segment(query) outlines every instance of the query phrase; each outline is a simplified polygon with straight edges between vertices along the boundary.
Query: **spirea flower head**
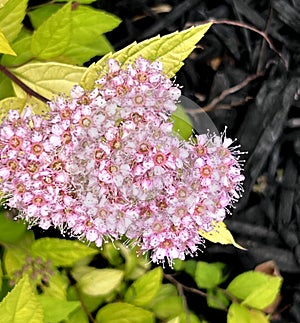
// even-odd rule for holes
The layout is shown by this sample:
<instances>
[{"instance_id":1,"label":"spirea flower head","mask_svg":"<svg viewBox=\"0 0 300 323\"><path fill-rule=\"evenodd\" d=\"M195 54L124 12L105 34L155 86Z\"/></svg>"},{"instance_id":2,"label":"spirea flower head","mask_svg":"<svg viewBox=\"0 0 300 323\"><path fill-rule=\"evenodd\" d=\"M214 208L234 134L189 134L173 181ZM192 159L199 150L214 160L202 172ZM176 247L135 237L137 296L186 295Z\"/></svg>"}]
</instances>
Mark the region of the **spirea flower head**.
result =
<instances>
[{"instance_id":1,"label":"spirea flower head","mask_svg":"<svg viewBox=\"0 0 300 323\"><path fill-rule=\"evenodd\" d=\"M11 110L6 119L2 121L0 135L1 164L0 175L0 190L5 194L7 206L21 210L19 217L31 224L46 229L53 226L72 235L100 246L107 241L126 237L144 253L151 250L152 262L164 262L166 258L171 263L174 258L184 259L186 255L196 253L203 240L198 233L199 229L211 231L213 221L223 221L227 210L240 196L242 176L238 153L234 153L230 146L232 142L225 134L198 135L189 141L184 141L174 132L170 116L174 112L181 93L180 89L164 76L162 64L139 58L125 68L121 68L117 61L110 59L108 63L108 73L97 81L93 91L86 91L78 85L74 87L70 97L59 96L49 104L50 110L46 118L34 115L28 107L22 114Z\"/></svg>"}]
</instances>

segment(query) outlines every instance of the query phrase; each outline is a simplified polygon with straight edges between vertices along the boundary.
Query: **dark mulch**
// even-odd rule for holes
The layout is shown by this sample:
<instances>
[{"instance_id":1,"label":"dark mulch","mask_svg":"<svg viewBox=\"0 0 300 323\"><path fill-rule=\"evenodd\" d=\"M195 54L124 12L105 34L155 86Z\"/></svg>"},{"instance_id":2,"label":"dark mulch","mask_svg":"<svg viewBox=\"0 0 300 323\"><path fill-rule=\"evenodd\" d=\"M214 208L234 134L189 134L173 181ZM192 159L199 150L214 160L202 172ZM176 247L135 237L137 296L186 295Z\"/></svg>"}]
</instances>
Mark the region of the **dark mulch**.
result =
<instances>
[{"instance_id":1,"label":"dark mulch","mask_svg":"<svg viewBox=\"0 0 300 323\"><path fill-rule=\"evenodd\" d=\"M109 38L116 50L120 49L136 40L140 41L158 34L163 35L210 19L235 21L249 25L261 31L270 39L276 50L272 50L262 35L252 30L225 23L212 27L182 68L177 77L177 83L184 85L183 94L190 98L206 110L220 131L227 125L229 136L238 138L243 150L247 151L245 169L246 180L244 186L246 193L226 222L240 244L248 248L246 252L227 246L209 245L201 259L229 262L237 273L252 269L258 264L267 260L275 260L284 279L282 291L283 300L279 308L280 313L276 322L300 322L300 170L299 166L300 148L300 42L300 2L296 0L222 0L149 1L143 0L101 0L95 3L96 7L112 12L122 18L123 22L118 29L109 34ZM211 322L221 322L224 317L213 311L200 309L191 303L196 311L206 313ZM201 116L191 111L195 120Z\"/></svg>"}]
</instances>

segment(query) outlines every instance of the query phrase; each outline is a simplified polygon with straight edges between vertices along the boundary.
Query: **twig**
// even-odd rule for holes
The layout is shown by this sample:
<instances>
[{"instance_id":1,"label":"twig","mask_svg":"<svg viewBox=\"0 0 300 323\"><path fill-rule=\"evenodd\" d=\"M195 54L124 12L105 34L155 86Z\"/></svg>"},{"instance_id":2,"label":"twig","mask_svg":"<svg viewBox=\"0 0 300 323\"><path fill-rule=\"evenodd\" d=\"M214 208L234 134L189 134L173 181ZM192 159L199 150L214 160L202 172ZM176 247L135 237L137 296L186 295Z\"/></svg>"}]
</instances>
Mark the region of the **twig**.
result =
<instances>
[{"instance_id":1,"label":"twig","mask_svg":"<svg viewBox=\"0 0 300 323\"><path fill-rule=\"evenodd\" d=\"M261 70L262 69L263 55L265 51L266 47L266 43L265 39L263 39L262 44L260 49L259 58L257 66L257 72ZM273 14L273 10L271 5L270 8L270 9L267 22L265 27L264 34L267 36L269 29L270 28Z\"/></svg>"},{"instance_id":2,"label":"twig","mask_svg":"<svg viewBox=\"0 0 300 323\"><path fill-rule=\"evenodd\" d=\"M264 75L264 72L260 72L249 76L240 83L234 86L223 91L219 96L215 98L207 105L203 107L201 107L197 109L188 110L187 112L191 115L195 115L200 113L209 111L215 108L217 104L223 100L229 95L239 91L240 90L246 86L251 82L256 79Z\"/></svg>"},{"instance_id":3,"label":"twig","mask_svg":"<svg viewBox=\"0 0 300 323\"><path fill-rule=\"evenodd\" d=\"M227 20L209 19L211 20L202 21L199 23L188 23L184 26L186 27L190 27L192 26L205 24L210 22L216 25L219 24L223 24L228 25L235 26L248 29L262 36L268 44L271 50L273 50L281 59L284 63L284 64L287 70L288 68L288 63L287 59L283 56L283 54L278 51L274 46L272 42L268 36L267 37L266 33L250 25L241 22L235 21Z\"/></svg>"},{"instance_id":4,"label":"twig","mask_svg":"<svg viewBox=\"0 0 300 323\"><path fill-rule=\"evenodd\" d=\"M74 286L77 296L83 310L87 315L90 321L90 322L94 323L98 323L96 321L91 314L87 308L82 298L79 290L76 284L72 285Z\"/></svg>"},{"instance_id":5,"label":"twig","mask_svg":"<svg viewBox=\"0 0 300 323\"><path fill-rule=\"evenodd\" d=\"M29 87L22 81L12 73L4 66L0 64L0 71L1 71L9 78L21 88L28 94L36 98L44 103L46 103L50 101L50 100L41 95L33 90Z\"/></svg>"},{"instance_id":6,"label":"twig","mask_svg":"<svg viewBox=\"0 0 300 323\"><path fill-rule=\"evenodd\" d=\"M184 301L184 308L188 310L188 308L186 302L185 296L183 291L185 290L192 293L197 294L201 296L206 298L208 297L207 293L203 292L198 289L186 286L181 283L175 279L172 275L168 274L164 274L164 278L168 280L175 285L180 295ZM219 303L219 305L223 307L222 309L226 311L228 310L221 300L216 297L215 298L215 302Z\"/></svg>"}]
</instances>

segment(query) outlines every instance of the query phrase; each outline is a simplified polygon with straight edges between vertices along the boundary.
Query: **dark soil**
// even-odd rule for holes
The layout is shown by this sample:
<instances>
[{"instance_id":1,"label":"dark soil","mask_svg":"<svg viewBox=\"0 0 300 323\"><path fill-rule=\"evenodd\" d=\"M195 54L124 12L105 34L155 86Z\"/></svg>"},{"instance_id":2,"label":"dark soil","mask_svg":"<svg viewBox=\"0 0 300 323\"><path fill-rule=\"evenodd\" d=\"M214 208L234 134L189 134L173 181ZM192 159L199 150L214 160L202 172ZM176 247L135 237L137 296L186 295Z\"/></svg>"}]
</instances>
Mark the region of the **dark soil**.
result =
<instances>
[{"instance_id":1,"label":"dark soil","mask_svg":"<svg viewBox=\"0 0 300 323\"><path fill-rule=\"evenodd\" d=\"M134 41L140 41L158 34L163 35L195 25L211 19L222 21L212 27L201 41L198 48L192 53L177 76L176 83L183 85L183 94L205 109L220 132L227 124L229 137L238 138L242 151L247 151L245 167L245 192L243 197L226 221L227 225L240 244L246 247L248 251L242 251L229 246L209 245L199 259L210 261L223 261L231 265L236 274L253 268L264 261L271 260L275 261L284 279L282 290L283 299L272 322L300 322L300 126L300 2L296 0L223 0L148 1L144 0L98 0L94 5L98 8L114 13L123 19L123 23L108 36L115 49L120 49ZM196 312L204 314L210 322L225 322L224 315L205 307L205 302L196 299L194 295L188 295L190 305ZM191 115L196 123L201 116L191 109ZM253 28L242 27L241 23Z\"/></svg>"}]
</instances>

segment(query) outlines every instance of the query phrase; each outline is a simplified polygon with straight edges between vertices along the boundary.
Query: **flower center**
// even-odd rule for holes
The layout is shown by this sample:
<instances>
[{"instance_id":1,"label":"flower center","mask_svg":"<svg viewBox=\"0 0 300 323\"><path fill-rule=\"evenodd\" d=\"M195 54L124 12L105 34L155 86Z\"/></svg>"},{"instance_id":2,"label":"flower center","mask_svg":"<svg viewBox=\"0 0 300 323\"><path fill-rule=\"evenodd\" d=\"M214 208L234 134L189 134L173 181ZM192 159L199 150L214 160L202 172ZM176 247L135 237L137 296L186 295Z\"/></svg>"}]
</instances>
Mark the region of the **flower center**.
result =
<instances>
[{"instance_id":1,"label":"flower center","mask_svg":"<svg viewBox=\"0 0 300 323\"><path fill-rule=\"evenodd\" d=\"M51 168L54 170L59 171L63 170L65 165L63 161L59 160L54 161L51 165Z\"/></svg>"},{"instance_id":2,"label":"flower center","mask_svg":"<svg viewBox=\"0 0 300 323\"><path fill-rule=\"evenodd\" d=\"M146 82L148 80L148 76L147 73L143 72L139 72L137 75L137 79L142 83Z\"/></svg>"},{"instance_id":3,"label":"flower center","mask_svg":"<svg viewBox=\"0 0 300 323\"><path fill-rule=\"evenodd\" d=\"M21 147L23 141L22 138L21 138L17 136L12 136L9 141L9 145L12 149L16 149L20 148L20 145Z\"/></svg>"},{"instance_id":4,"label":"flower center","mask_svg":"<svg viewBox=\"0 0 300 323\"><path fill-rule=\"evenodd\" d=\"M187 192L185 188L180 188L177 190L177 194L178 198L183 199L187 197Z\"/></svg>"},{"instance_id":5,"label":"flower center","mask_svg":"<svg viewBox=\"0 0 300 323\"><path fill-rule=\"evenodd\" d=\"M134 102L138 105L140 105L144 103L144 97L141 95L136 95L134 99Z\"/></svg>"},{"instance_id":6,"label":"flower center","mask_svg":"<svg viewBox=\"0 0 300 323\"><path fill-rule=\"evenodd\" d=\"M199 157L201 157L205 156L207 151L206 152L206 148L207 147L200 145L196 147L196 152Z\"/></svg>"},{"instance_id":7,"label":"flower center","mask_svg":"<svg viewBox=\"0 0 300 323\"><path fill-rule=\"evenodd\" d=\"M210 177L212 173L212 168L210 166L206 165L207 166L204 166L200 168L200 172L201 176L206 177Z\"/></svg>"},{"instance_id":8,"label":"flower center","mask_svg":"<svg viewBox=\"0 0 300 323\"><path fill-rule=\"evenodd\" d=\"M90 126L92 123L91 119L85 116L86 117L82 117L80 121L80 125L85 128L91 127Z\"/></svg>"},{"instance_id":9,"label":"flower center","mask_svg":"<svg viewBox=\"0 0 300 323\"><path fill-rule=\"evenodd\" d=\"M163 152L158 152L156 155L155 153L154 160L155 165L160 166L164 165L167 159L165 155L166 154L161 153Z\"/></svg>"},{"instance_id":10,"label":"flower center","mask_svg":"<svg viewBox=\"0 0 300 323\"><path fill-rule=\"evenodd\" d=\"M7 163L8 169L9 167L11 171L13 171L17 170L18 167L18 163L14 160L9 160Z\"/></svg>"},{"instance_id":11,"label":"flower center","mask_svg":"<svg viewBox=\"0 0 300 323\"><path fill-rule=\"evenodd\" d=\"M62 135L62 140L64 144L68 144L71 143L72 139L72 137L69 131L65 131Z\"/></svg>"},{"instance_id":12,"label":"flower center","mask_svg":"<svg viewBox=\"0 0 300 323\"><path fill-rule=\"evenodd\" d=\"M20 183L16 184L15 188L17 193L20 194L26 193L25 192L26 190L24 185L23 183Z\"/></svg>"},{"instance_id":13,"label":"flower center","mask_svg":"<svg viewBox=\"0 0 300 323\"><path fill-rule=\"evenodd\" d=\"M32 203L37 206L40 207L44 205L45 203L45 201L43 197L41 196L36 196L32 199Z\"/></svg>"},{"instance_id":14,"label":"flower center","mask_svg":"<svg viewBox=\"0 0 300 323\"><path fill-rule=\"evenodd\" d=\"M100 149L96 149L94 152L94 158L96 161L100 161L104 158L105 154L105 153L102 149L98 148Z\"/></svg>"},{"instance_id":15,"label":"flower center","mask_svg":"<svg viewBox=\"0 0 300 323\"><path fill-rule=\"evenodd\" d=\"M39 168L37 163L35 162L29 162L26 167L27 171L31 174L35 174L38 170Z\"/></svg>"},{"instance_id":16,"label":"flower center","mask_svg":"<svg viewBox=\"0 0 300 323\"><path fill-rule=\"evenodd\" d=\"M69 119L71 115L71 110L68 108L65 109L60 112L60 115L63 120L64 119Z\"/></svg>"},{"instance_id":17,"label":"flower center","mask_svg":"<svg viewBox=\"0 0 300 323\"><path fill-rule=\"evenodd\" d=\"M150 147L149 146L147 143L141 143L139 147L139 152L143 154L147 153L148 152Z\"/></svg>"},{"instance_id":18,"label":"flower center","mask_svg":"<svg viewBox=\"0 0 300 323\"><path fill-rule=\"evenodd\" d=\"M44 149L42 144L38 143L36 143L32 145L31 149L32 153L36 155L37 156L41 155Z\"/></svg>"}]
</instances>

